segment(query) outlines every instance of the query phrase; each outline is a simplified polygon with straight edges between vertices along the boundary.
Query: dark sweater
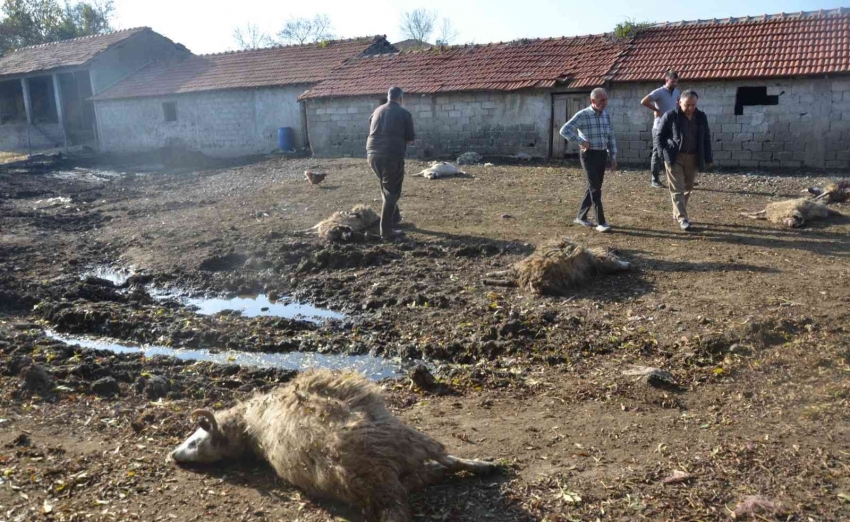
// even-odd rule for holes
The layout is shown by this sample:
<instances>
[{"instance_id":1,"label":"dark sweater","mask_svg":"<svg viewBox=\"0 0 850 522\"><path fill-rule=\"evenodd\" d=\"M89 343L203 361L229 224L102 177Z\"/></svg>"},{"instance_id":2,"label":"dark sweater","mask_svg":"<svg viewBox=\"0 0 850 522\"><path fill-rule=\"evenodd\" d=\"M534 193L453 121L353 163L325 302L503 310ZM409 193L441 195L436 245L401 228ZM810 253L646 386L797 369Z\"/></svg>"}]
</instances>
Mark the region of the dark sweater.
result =
<instances>
[{"instance_id":1,"label":"dark sweater","mask_svg":"<svg viewBox=\"0 0 850 522\"><path fill-rule=\"evenodd\" d=\"M367 154L397 157L403 158L405 154L407 143L414 140L413 120L411 114L397 102L390 101L378 107L370 117L370 133L366 143Z\"/></svg>"},{"instance_id":2,"label":"dark sweater","mask_svg":"<svg viewBox=\"0 0 850 522\"><path fill-rule=\"evenodd\" d=\"M665 163L671 165L675 162L678 154L687 145L686 141L695 137L689 135L692 127L696 126L696 152L698 156L698 169L703 172L708 164L713 163L710 133L707 118L704 112L697 109L694 115L694 124L693 126L679 106L663 115L659 123L659 128L655 136L655 145L662 153Z\"/></svg>"}]
</instances>

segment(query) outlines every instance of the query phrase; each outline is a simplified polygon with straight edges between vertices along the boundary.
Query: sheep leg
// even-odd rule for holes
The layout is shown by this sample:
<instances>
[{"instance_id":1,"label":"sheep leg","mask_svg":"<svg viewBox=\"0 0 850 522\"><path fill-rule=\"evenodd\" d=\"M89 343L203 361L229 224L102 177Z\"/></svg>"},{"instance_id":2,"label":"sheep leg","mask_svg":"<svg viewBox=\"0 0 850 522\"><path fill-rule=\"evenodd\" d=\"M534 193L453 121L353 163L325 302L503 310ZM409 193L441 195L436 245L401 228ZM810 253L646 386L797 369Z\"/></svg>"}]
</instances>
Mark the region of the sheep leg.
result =
<instances>
[{"instance_id":1,"label":"sheep leg","mask_svg":"<svg viewBox=\"0 0 850 522\"><path fill-rule=\"evenodd\" d=\"M508 287L516 287L517 285L515 281L507 279L483 279L482 282L483 284L491 286Z\"/></svg>"},{"instance_id":2,"label":"sheep leg","mask_svg":"<svg viewBox=\"0 0 850 522\"><path fill-rule=\"evenodd\" d=\"M466 459L457 457L450 455L446 455L437 460L439 463L451 472L466 471L475 474L485 475L499 472L500 466L496 463L475 459Z\"/></svg>"},{"instance_id":3,"label":"sheep leg","mask_svg":"<svg viewBox=\"0 0 850 522\"><path fill-rule=\"evenodd\" d=\"M739 214L742 216L747 217L751 219L765 220L767 219L766 214L766 210L762 210L762 211L751 213L747 213L743 212Z\"/></svg>"}]
</instances>

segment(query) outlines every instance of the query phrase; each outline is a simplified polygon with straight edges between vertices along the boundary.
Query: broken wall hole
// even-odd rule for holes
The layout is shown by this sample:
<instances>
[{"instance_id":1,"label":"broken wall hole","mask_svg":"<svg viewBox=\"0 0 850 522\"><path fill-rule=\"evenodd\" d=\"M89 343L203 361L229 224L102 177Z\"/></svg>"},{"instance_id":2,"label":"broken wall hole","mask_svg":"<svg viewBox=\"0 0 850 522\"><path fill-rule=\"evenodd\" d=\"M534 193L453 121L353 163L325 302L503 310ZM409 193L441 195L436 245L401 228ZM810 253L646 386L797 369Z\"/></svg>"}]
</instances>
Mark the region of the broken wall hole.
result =
<instances>
[{"instance_id":1,"label":"broken wall hole","mask_svg":"<svg viewBox=\"0 0 850 522\"><path fill-rule=\"evenodd\" d=\"M778 105L779 95L767 95L767 87L739 87L736 92L735 115L743 115L744 106L761 106Z\"/></svg>"},{"instance_id":2,"label":"broken wall hole","mask_svg":"<svg viewBox=\"0 0 850 522\"><path fill-rule=\"evenodd\" d=\"M368 355L353 355L321 354L313 352L267 353L255 353L230 350L188 349L178 349L154 345L143 345L105 338L73 336L46 330L45 334L48 338L62 342L70 346L77 345L83 348L108 351L118 354L142 353L145 357L166 356L182 360L211 362L216 364L263 368L270 368L302 371L314 369L345 370L356 371L375 381L401 377L406 374L406 369L422 362L385 359Z\"/></svg>"}]
</instances>

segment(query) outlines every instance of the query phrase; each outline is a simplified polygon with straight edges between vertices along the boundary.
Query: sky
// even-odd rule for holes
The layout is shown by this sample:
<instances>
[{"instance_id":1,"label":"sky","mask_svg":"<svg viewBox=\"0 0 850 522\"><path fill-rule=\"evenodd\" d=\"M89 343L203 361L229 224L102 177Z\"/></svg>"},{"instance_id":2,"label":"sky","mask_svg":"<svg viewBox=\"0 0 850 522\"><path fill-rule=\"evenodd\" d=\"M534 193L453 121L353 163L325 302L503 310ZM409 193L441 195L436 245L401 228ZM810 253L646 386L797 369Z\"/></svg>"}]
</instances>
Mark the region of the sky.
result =
<instances>
[{"instance_id":1,"label":"sky","mask_svg":"<svg viewBox=\"0 0 850 522\"><path fill-rule=\"evenodd\" d=\"M585 35L609 32L619 23L629 20L655 22L735 17L850 7L850 0L755 0L744 2L738 0L647 2L632 0L583 1L569 0L446 0L375 2L344 0L315 0L308 2L277 0L115 0L116 11L113 25L118 29L147 26L175 41L183 44L196 54L206 54L236 49L233 30L251 23L275 35L289 18L326 14L331 18L335 37L344 38L385 34L393 42L405 39L400 30L400 20L404 12L422 8L436 11L441 18L448 18L460 35L454 43L486 43L519 39Z\"/></svg>"}]
</instances>

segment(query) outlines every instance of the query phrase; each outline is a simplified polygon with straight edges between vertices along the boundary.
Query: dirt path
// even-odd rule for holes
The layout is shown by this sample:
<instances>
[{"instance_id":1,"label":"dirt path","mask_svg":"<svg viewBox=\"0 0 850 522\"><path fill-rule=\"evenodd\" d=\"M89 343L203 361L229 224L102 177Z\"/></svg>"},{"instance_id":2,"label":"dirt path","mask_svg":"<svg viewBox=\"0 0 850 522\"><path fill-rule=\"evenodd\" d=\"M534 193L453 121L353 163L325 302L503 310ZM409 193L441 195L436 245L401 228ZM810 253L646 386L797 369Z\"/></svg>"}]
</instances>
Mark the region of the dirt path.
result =
<instances>
[{"instance_id":1,"label":"dirt path","mask_svg":"<svg viewBox=\"0 0 850 522\"><path fill-rule=\"evenodd\" d=\"M400 417L440 440L459 456L501 459L509 472L491 479L456 478L412 495L414 520L727 520L739 502L756 495L765 501L757 516L771 520L841 520L850 517L849 367L850 217L839 217L795 231L738 216L827 180L821 176L721 173L702 176L691 203L696 232L682 234L670 216L669 194L648 187L646 171L613 173L606 178L604 198L615 233L604 235L569 225L583 189L579 170L561 165L471 166L463 178L432 180L408 176L402 206L406 242L329 245L297 234L333 212L366 202L377 208L375 180L362 160L326 160L321 165L330 175L320 187L308 187L301 174L316 161L272 159L205 170L151 171L123 165L65 165L57 170L0 172L0 417L0 520L358 520L350 509L307 498L276 480L262 463L184 470L165 462L165 455L192 429L186 414L199 405L218 408L289 378L292 374L73 349L43 337L42 328L179 347L212 347L271 352L294 350L426 358L436 363L439 388L421 391L405 380L384 382L388 402ZM523 258L537 243L563 236L585 245L614 247L634 265L632 272L593 280L567 298L537 297L522 289L486 286L483 276ZM315 325L295 320L198 315L177 303L152 300L142 283L206 293L257 293L293 297L347 313L345 321ZM142 274L123 288L79 275L88 267L104 263L134 267ZM657 387L622 373L636 365L659 367L671 373L677 385ZM22 390L23 375L32 363L46 368L50 386ZM151 374L168 378L171 389L158 403L145 395ZM100 396L95 381L113 377L118 396ZM664 483L676 471L687 477ZM409 173L425 166L413 161Z\"/></svg>"}]
</instances>

